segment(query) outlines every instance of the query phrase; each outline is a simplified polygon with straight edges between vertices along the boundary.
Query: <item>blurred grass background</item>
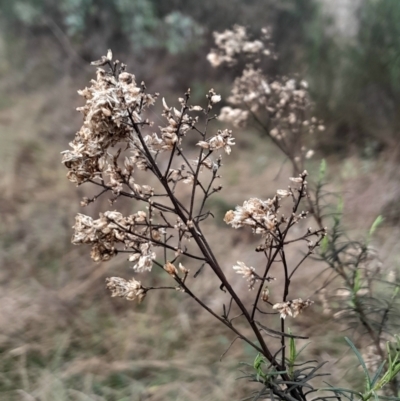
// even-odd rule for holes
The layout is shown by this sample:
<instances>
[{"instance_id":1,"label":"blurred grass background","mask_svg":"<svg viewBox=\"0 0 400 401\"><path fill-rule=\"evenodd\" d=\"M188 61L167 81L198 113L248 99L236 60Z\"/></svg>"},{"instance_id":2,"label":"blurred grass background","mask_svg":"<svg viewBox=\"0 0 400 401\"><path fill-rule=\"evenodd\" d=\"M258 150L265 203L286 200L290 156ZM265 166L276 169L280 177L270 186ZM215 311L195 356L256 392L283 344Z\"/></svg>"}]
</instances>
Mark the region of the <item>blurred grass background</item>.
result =
<instances>
[{"instance_id":1,"label":"blurred grass background","mask_svg":"<svg viewBox=\"0 0 400 401\"><path fill-rule=\"evenodd\" d=\"M31 401L103 400L112 401L145 400L232 400L246 395L248 384L237 380L239 360L251 361L255 354L244 345L237 342L221 363L219 358L231 341L231 334L198 309L181 294L154 293L140 306L109 297L104 288L104 277L111 275L130 276L129 264L122 257L100 266L90 260L89 249L73 247L70 242L75 213L82 211L78 201L84 192L67 181L60 155L79 127L82 117L74 110L81 102L75 90L85 87L95 70L88 65L112 47L115 57L126 63L139 80L144 80L150 92L159 92L170 99L175 99L191 86L194 103L203 101L210 87L227 96L235 71L214 71L206 61L214 30L221 31L235 24L245 25L254 32L266 25L271 26L279 58L270 75L298 74L309 81L318 116L325 120L327 129L317 140L316 156L309 163L309 172L316 172L321 158L328 159L330 190L343 192L347 225L356 235L370 225L379 213L387 219L377 242L382 260L397 269L399 253L397 242L400 219L399 195L400 49L400 1L394 0L336 1L336 8L321 0L118 0L0 0L0 265L0 399ZM255 265L262 260L253 252L255 241L249 233L227 229L221 221L225 211L251 196L268 197L278 188L287 186L288 168L286 164L279 175L283 159L268 142L250 129L234 131L238 143L233 156L224 158L223 182L225 189L213 202L219 235L211 225L208 230L217 253L228 270L239 259ZM307 315L296 323L303 333L313 334L314 343L309 349L310 355L332 361L329 368L337 383L345 379L346 370L340 370L340 366L352 366L343 355L346 351L340 325L319 312L318 317ZM321 266L311 263L295 285L299 296L306 296L318 286L309 280ZM207 280L200 276L196 286L211 303L221 295L207 286ZM83 212L95 216L108 205L99 202Z\"/></svg>"}]
</instances>

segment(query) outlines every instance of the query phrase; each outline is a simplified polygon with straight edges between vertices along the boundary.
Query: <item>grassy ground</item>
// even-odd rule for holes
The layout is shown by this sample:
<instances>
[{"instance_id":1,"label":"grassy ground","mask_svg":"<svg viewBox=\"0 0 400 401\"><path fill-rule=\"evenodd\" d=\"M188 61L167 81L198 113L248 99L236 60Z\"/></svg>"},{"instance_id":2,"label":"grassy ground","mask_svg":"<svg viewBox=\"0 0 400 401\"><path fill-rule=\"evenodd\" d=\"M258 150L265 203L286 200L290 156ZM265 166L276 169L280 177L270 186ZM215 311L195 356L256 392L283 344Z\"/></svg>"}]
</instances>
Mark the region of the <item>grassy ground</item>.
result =
<instances>
[{"instance_id":1,"label":"grassy ground","mask_svg":"<svg viewBox=\"0 0 400 401\"><path fill-rule=\"evenodd\" d=\"M252 386L239 380L238 362L251 362L255 356L252 350L238 342L220 362L220 357L232 339L232 335L182 294L157 292L148 297L141 306L118 299L111 299L104 288L104 278L110 275L130 276L128 263L122 257L105 264L95 264L90 260L88 248L75 247L70 244L74 215L80 211L79 199L83 192L67 181L60 155L79 126L81 116L73 110L79 100L74 91L80 86L72 78L64 78L55 85L25 93L7 93L0 106L0 211L1 215L0 236L0 354L0 399L5 400L41 401L132 400L229 400L242 398ZM254 267L263 262L261 256L253 252L256 243L250 233L228 229L221 221L225 211L253 196L267 199L279 188L285 188L290 174L289 167L268 143L251 132L237 130L237 144L230 157L224 158L223 183L225 190L211 202L217 219L205 230L229 275L234 276L231 266L238 260L245 260ZM398 195L396 167L390 160L361 160L354 157L343 161L333 157L328 162L331 180L330 189L344 193L346 220L356 234L367 228L379 213L386 213L389 217L378 243L384 260L393 262L399 254L395 244L397 216L396 201ZM312 335L313 342L307 352L314 357L331 361L327 370L333 374L332 383L351 381L357 384L357 374L346 379L344 367L355 368L343 340L342 325L323 313L318 301L313 311L309 311L293 326L305 334ZM321 279L312 280L322 268L315 262L309 262L293 288L296 295L306 297L317 289ZM223 295L217 288L210 287L206 276L200 275L195 287L212 304L218 302ZM83 212L95 215L107 207L107 202L100 203ZM235 284L245 295L247 288L238 276ZM311 172L318 170L317 157L309 166ZM294 260L300 253L295 248L289 259ZM159 283L161 278L156 274L151 280Z\"/></svg>"}]
</instances>

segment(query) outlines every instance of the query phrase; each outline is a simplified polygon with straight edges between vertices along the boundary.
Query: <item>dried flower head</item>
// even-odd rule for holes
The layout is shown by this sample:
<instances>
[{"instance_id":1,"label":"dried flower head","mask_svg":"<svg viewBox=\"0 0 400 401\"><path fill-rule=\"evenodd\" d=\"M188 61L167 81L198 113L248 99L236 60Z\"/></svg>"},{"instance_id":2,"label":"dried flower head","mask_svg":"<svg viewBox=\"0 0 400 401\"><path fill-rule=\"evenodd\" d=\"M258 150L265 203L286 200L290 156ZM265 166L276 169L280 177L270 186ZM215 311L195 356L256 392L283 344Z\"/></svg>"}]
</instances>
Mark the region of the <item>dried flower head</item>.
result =
<instances>
[{"instance_id":1,"label":"dried flower head","mask_svg":"<svg viewBox=\"0 0 400 401\"><path fill-rule=\"evenodd\" d=\"M275 203L275 199L271 200L263 201L257 198L252 198L242 204L244 206L237 206L234 211L228 211L225 216L224 221L235 229L245 226L250 226L256 234L260 234L267 237L269 233L275 229L277 222L274 205Z\"/></svg>"},{"instance_id":2,"label":"dried flower head","mask_svg":"<svg viewBox=\"0 0 400 401\"><path fill-rule=\"evenodd\" d=\"M154 229L150 233L150 227L141 223L146 220L146 212L141 212L125 217L120 213L116 211L108 211L104 213L100 213L99 219L94 220L89 216L78 214L73 227L75 231L71 242L76 245L83 244L92 244L92 249L91 256L94 261L106 261L117 254L116 244L121 244L124 248L133 249L134 253L129 257L129 261L136 262L133 268L137 271L151 270L153 262L156 256L152 248L152 241L143 239L152 235L153 239L157 235Z\"/></svg>"},{"instance_id":3,"label":"dried flower head","mask_svg":"<svg viewBox=\"0 0 400 401\"><path fill-rule=\"evenodd\" d=\"M255 274L255 270L254 267L250 267L246 266L243 262L237 261L237 265L234 265L233 268L237 273L243 275L244 279L245 277L249 283L249 288L250 290L254 289L254 286L256 282L257 278Z\"/></svg>"},{"instance_id":4,"label":"dried flower head","mask_svg":"<svg viewBox=\"0 0 400 401\"><path fill-rule=\"evenodd\" d=\"M274 56L271 50L266 48L266 43L270 37L268 29L264 28L262 31L264 41L258 40L250 40L245 27L237 25L235 25L232 30L226 30L223 32L214 32L214 38L217 48L211 50L207 57L208 60L213 67L217 67L224 64L233 65L237 63L239 57L242 56L246 58L257 58L264 55L267 56Z\"/></svg>"},{"instance_id":5,"label":"dried flower head","mask_svg":"<svg viewBox=\"0 0 400 401\"><path fill-rule=\"evenodd\" d=\"M141 116L143 109L154 104L157 96L144 93L143 86L136 85L135 76L126 72L120 73L118 77L100 68L97 71L97 79L92 81L92 86L78 92L86 101L86 105L77 109L84 115L84 121L82 127L76 134L75 138L70 144L72 149L64 151L62 161L69 171L67 175L69 180L79 185L90 179L94 179L103 173L110 176L110 186L115 187L119 192L120 175L110 148L119 143L132 143L134 135L134 129L130 122L139 123L143 122ZM110 63L111 51L98 62L94 65L104 65Z\"/></svg>"},{"instance_id":6,"label":"dried flower head","mask_svg":"<svg viewBox=\"0 0 400 401\"><path fill-rule=\"evenodd\" d=\"M232 136L232 131L226 129L222 131L219 129L217 134L206 141L198 141L197 145L204 149L212 151L217 150L223 148L226 153L229 154L231 153L231 146L235 145L234 139Z\"/></svg>"},{"instance_id":7,"label":"dried flower head","mask_svg":"<svg viewBox=\"0 0 400 401\"><path fill-rule=\"evenodd\" d=\"M164 270L169 274L174 277L178 275L178 271L177 269L172 263L168 262L164 265Z\"/></svg>"},{"instance_id":8,"label":"dried flower head","mask_svg":"<svg viewBox=\"0 0 400 401\"><path fill-rule=\"evenodd\" d=\"M225 122L230 123L236 127L240 127L245 126L249 116L249 111L240 109L241 108L234 108L227 106L226 106L222 108L218 117L219 120Z\"/></svg>"},{"instance_id":9,"label":"dried flower head","mask_svg":"<svg viewBox=\"0 0 400 401\"><path fill-rule=\"evenodd\" d=\"M128 280L118 277L112 277L106 279L106 288L110 290L112 297L122 297L130 301L137 299L140 304L146 295L146 288L142 287L141 282L134 279Z\"/></svg>"},{"instance_id":10,"label":"dried flower head","mask_svg":"<svg viewBox=\"0 0 400 401\"><path fill-rule=\"evenodd\" d=\"M313 301L312 301L308 299L304 301L300 298L289 301L281 303L277 303L273 305L273 309L277 309L280 314L280 318L285 319L287 315L295 317L299 315L303 310L305 308L313 304Z\"/></svg>"},{"instance_id":11,"label":"dried flower head","mask_svg":"<svg viewBox=\"0 0 400 401\"><path fill-rule=\"evenodd\" d=\"M263 302L268 302L269 298L269 296L270 292L268 287L265 287L262 292L261 294L261 298Z\"/></svg>"}]
</instances>

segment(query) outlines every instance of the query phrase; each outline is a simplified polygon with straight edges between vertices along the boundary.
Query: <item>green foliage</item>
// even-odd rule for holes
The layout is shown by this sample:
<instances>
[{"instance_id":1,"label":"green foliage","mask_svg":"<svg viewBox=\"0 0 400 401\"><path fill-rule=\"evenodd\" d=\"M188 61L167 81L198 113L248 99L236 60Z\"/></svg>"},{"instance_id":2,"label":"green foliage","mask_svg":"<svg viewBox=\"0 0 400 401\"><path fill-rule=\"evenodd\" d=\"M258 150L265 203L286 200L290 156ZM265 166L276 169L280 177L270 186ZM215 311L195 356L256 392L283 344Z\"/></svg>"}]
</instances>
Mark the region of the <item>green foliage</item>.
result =
<instances>
[{"instance_id":1,"label":"green foliage","mask_svg":"<svg viewBox=\"0 0 400 401\"><path fill-rule=\"evenodd\" d=\"M332 22L321 14L311 22L309 29L309 39L305 44L305 65L318 110L324 117L330 129L321 139L320 145L324 145L323 149L329 152L349 150L349 145L356 146L362 156L375 157L378 152L396 141L399 122L398 106L400 98L400 29L398 22L400 17L400 3L396 0L367 0L362 3L357 15L359 23L358 34L353 38L329 36Z\"/></svg>"},{"instance_id":2,"label":"green foliage","mask_svg":"<svg viewBox=\"0 0 400 401\"><path fill-rule=\"evenodd\" d=\"M48 7L46 0L19 0L8 4L3 10L2 17L4 25L13 30L18 26L39 32L50 24L54 24L65 33L68 38L77 44L90 39L96 32L109 47L119 47L123 44L127 45L136 51L149 48L159 48L164 49L173 54L185 51L200 44L203 31L200 25L189 16L173 10L166 15L160 16L155 4L148 0L111 0L61 0Z\"/></svg>"},{"instance_id":3,"label":"green foliage","mask_svg":"<svg viewBox=\"0 0 400 401\"><path fill-rule=\"evenodd\" d=\"M373 236L373 235L378 227L382 224L384 220L382 216L378 216L373 223L369 231L369 236Z\"/></svg>"},{"instance_id":4,"label":"green foliage","mask_svg":"<svg viewBox=\"0 0 400 401\"><path fill-rule=\"evenodd\" d=\"M364 401L367 401L372 398L376 399L388 399L399 400L399 397L385 397L380 392L383 388L394 380L400 371L400 339L396 335L394 347L388 342L386 346L388 358L380 365L372 378L371 377L364 360L361 354L353 343L349 338L345 338L347 342L356 356L364 372L365 384L365 389L362 394L358 394L360 399ZM350 390L346 390L342 391L350 393Z\"/></svg>"},{"instance_id":5,"label":"green foliage","mask_svg":"<svg viewBox=\"0 0 400 401\"><path fill-rule=\"evenodd\" d=\"M318 183L322 185L326 177L327 167L326 161L327 160L323 159L320 164L319 172Z\"/></svg>"},{"instance_id":6,"label":"green foliage","mask_svg":"<svg viewBox=\"0 0 400 401\"><path fill-rule=\"evenodd\" d=\"M288 372L290 377L293 378L296 365L301 365L298 363L298 359L300 355L310 343L311 342L309 342L305 344L298 350L297 349L296 342L294 337L290 337L289 340L289 357L287 361L288 367ZM289 328L287 333L292 334L291 330Z\"/></svg>"}]
</instances>

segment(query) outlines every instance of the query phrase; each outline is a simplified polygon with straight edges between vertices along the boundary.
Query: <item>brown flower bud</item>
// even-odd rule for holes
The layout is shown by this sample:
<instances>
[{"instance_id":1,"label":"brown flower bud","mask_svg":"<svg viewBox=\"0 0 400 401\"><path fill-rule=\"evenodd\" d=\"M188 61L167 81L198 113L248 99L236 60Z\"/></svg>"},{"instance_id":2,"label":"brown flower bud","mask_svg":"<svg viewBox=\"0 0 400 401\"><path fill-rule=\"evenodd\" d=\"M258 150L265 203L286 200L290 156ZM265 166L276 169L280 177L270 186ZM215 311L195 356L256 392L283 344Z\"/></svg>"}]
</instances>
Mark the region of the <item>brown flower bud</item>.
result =
<instances>
[{"instance_id":1,"label":"brown flower bud","mask_svg":"<svg viewBox=\"0 0 400 401\"><path fill-rule=\"evenodd\" d=\"M176 268L172 263L168 262L164 265L164 270L173 277L178 275L178 272Z\"/></svg>"},{"instance_id":2,"label":"brown flower bud","mask_svg":"<svg viewBox=\"0 0 400 401\"><path fill-rule=\"evenodd\" d=\"M262 291L261 298L263 302L267 302L269 299L269 289L268 287L264 287L266 288Z\"/></svg>"}]
</instances>

